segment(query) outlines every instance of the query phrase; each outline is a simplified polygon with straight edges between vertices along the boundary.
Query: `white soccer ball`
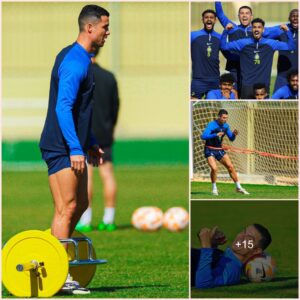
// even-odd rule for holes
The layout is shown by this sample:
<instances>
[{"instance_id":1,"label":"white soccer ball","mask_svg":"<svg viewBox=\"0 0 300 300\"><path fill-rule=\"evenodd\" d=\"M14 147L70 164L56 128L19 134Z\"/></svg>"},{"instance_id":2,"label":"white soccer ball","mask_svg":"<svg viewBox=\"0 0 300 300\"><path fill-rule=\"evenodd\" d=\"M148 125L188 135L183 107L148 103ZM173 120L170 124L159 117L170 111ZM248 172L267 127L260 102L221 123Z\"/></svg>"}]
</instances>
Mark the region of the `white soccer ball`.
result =
<instances>
[{"instance_id":1,"label":"white soccer ball","mask_svg":"<svg viewBox=\"0 0 300 300\"><path fill-rule=\"evenodd\" d=\"M161 209L157 207L151 207L141 207L135 210L132 216L131 222L134 227L140 230L147 231L154 231L158 229L162 226L163 222L163 213Z\"/></svg>"},{"instance_id":2,"label":"white soccer ball","mask_svg":"<svg viewBox=\"0 0 300 300\"><path fill-rule=\"evenodd\" d=\"M245 269L245 274L249 280L249 281L254 282L260 282L269 281L273 279L275 275L276 269L275 261L274 260L270 255L265 254L263 255L252 259L246 264Z\"/></svg>"},{"instance_id":3,"label":"white soccer ball","mask_svg":"<svg viewBox=\"0 0 300 300\"><path fill-rule=\"evenodd\" d=\"M188 225L189 221L189 215L187 211L184 208L180 207L174 207L167 210L164 215L164 219L163 223L164 227L173 232L183 230Z\"/></svg>"}]
</instances>

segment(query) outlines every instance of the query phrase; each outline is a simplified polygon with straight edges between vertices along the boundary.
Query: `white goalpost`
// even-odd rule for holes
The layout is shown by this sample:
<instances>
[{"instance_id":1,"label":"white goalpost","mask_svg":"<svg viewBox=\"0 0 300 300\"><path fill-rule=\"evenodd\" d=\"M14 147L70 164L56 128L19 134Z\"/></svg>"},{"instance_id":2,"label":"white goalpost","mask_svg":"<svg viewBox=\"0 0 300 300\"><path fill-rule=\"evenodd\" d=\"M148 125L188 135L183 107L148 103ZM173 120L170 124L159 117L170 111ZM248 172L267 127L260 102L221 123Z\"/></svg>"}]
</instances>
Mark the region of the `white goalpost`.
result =
<instances>
[{"instance_id":1,"label":"white goalpost","mask_svg":"<svg viewBox=\"0 0 300 300\"><path fill-rule=\"evenodd\" d=\"M225 150L230 157L239 175L239 179L243 183L274 184L283 185L298 185L298 101L208 101L191 101L191 107L190 111L191 115L190 162L190 176L192 181L210 181L210 170L204 155L204 146L205 142L201 140L200 135L209 122L217 118L218 111L225 108L229 114L228 124L230 125L231 130L237 129L239 133L235 141L231 143L226 136L223 141L223 146L230 148ZM218 181L231 181L226 169L220 164L218 164L219 169L218 176Z\"/></svg>"}]
</instances>

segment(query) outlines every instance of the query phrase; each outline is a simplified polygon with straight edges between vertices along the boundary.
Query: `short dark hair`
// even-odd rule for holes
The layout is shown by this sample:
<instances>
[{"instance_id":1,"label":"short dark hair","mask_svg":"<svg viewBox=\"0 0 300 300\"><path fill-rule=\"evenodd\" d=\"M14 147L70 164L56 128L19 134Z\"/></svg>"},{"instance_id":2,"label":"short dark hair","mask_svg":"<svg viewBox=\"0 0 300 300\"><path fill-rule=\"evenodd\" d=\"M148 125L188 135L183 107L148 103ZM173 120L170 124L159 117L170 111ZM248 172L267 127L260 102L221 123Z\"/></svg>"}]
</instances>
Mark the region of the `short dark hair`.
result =
<instances>
[{"instance_id":1,"label":"short dark hair","mask_svg":"<svg viewBox=\"0 0 300 300\"><path fill-rule=\"evenodd\" d=\"M222 109L218 112L218 116L220 116L224 114L227 114L228 116L228 111L224 110L226 109Z\"/></svg>"},{"instance_id":2,"label":"short dark hair","mask_svg":"<svg viewBox=\"0 0 300 300\"><path fill-rule=\"evenodd\" d=\"M216 12L215 11L211 9L208 9L204 11L203 10L202 17L203 18L205 14L210 13L214 14L215 18L216 16Z\"/></svg>"},{"instance_id":3,"label":"short dark hair","mask_svg":"<svg viewBox=\"0 0 300 300\"><path fill-rule=\"evenodd\" d=\"M254 18L256 19L253 19L251 23L253 27L254 22L255 23L261 23L263 26L264 28L265 24L265 21L263 19L259 18Z\"/></svg>"},{"instance_id":4,"label":"short dark hair","mask_svg":"<svg viewBox=\"0 0 300 300\"><path fill-rule=\"evenodd\" d=\"M270 233L263 225L259 224L253 224L253 225L258 232L259 232L262 237L259 242L259 246L264 250L269 246L272 241L272 238Z\"/></svg>"},{"instance_id":5,"label":"short dark hair","mask_svg":"<svg viewBox=\"0 0 300 300\"><path fill-rule=\"evenodd\" d=\"M298 70L294 69L293 69L289 71L287 75L287 80L289 81L292 77L297 76L298 76Z\"/></svg>"},{"instance_id":6,"label":"short dark hair","mask_svg":"<svg viewBox=\"0 0 300 300\"><path fill-rule=\"evenodd\" d=\"M293 13L298 13L298 9L292 9L289 14L289 19Z\"/></svg>"},{"instance_id":7,"label":"short dark hair","mask_svg":"<svg viewBox=\"0 0 300 300\"><path fill-rule=\"evenodd\" d=\"M249 9L252 15L252 8L248 6L244 5L246 6L241 6L239 9L238 13L240 13L240 10L243 9Z\"/></svg>"},{"instance_id":8,"label":"short dark hair","mask_svg":"<svg viewBox=\"0 0 300 300\"><path fill-rule=\"evenodd\" d=\"M83 7L79 15L78 19L78 23L80 32L82 32L84 29L84 25L86 24L86 20L90 18L94 18L101 19L102 16L106 16L109 17L109 12L105 9L97 5L87 5Z\"/></svg>"},{"instance_id":9,"label":"short dark hair","mask_svg":"<svg viewBox=\"0 0 300 300\"><path fill-rule=\"evenodd\" d=\"M235 81L234 76L233 78L232 74L228 73L226 73L220 76L220 83L228 82L233 84Z\"/></svg>"},{"instance_id":10,"label":"short dark hair","mask_svg":"<svg viewBox=\"0 0 300 300\"><path fill-rule=\"evenodd\" d=\"M265 89L267 92L267 89L265 83L257 83L253 85L253 89L254 93L257 89Z\"/></svg>"}]
</instances>

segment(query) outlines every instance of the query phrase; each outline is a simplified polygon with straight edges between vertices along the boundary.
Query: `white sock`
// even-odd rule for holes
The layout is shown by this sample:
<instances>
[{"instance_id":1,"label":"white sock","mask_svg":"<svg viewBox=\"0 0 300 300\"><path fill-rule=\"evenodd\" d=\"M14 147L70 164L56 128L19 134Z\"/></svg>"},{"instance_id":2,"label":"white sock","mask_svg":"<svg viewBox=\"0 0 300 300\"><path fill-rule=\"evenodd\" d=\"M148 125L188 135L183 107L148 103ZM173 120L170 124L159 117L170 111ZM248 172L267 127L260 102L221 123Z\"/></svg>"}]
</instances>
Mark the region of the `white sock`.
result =
<instances>
[{"instance_id":1,"label":"white sock","mask_svg":"<svg viewBox=\"0 0 300 300\"><path fill-rule=\"evenodd\" d=\"M85 211L81 217L80 222L83 225L89 225L91 223L92 217L92 208L90 207L88 207L86 211Z\"/></svg>"},{"instance_id":2,"label":"white sock","mask_svg":"<svg viewBox=\"0 0 300 300\"><path fill-rule=\"evenodd\" d=\"M212 185L213 190L216 190L217 188L217 186L215 182L213 182Z\"/></svg>"},{"instance_id":3,"label":"white sock","mask_svg":"<svg viewBox=\"0 0 300 300\"><path fill-rule=\"evenodd\" d=\"M113 207L105 207L104 211L103 222L106 224L112 224L114 222L115 208Z\"/></svg>"},{"instance_id":4,"label":"white sock","mask_svg":"<svg viewBox=\"0 0 300 300\"><path fill-rule=\"evenodd\" d=\"M240 189L242 188L239 182L237 182L235 183L237 188Z\"/></svg>"}]
</instances>

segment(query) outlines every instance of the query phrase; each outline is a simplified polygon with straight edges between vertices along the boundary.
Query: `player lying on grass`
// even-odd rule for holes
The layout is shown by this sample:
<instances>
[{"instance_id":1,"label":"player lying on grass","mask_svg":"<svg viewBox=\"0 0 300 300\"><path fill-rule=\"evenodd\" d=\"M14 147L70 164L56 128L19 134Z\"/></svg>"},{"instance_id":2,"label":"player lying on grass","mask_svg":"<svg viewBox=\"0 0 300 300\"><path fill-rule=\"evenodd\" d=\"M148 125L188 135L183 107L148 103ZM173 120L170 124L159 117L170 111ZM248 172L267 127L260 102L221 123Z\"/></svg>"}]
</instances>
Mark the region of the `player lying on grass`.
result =
<instances>
[{"instance_id":1,"label":"player lying on grass","mask_svg":"<svg viewBox=\"0 0 300 300\"><path fill-rule=\"evenodd\" d=\"M235 83L234 77L229 73L227 73L220 76L220 88L218 89L212 90L208 92L206 99L237 99L237 92L233 89L234 81Z\"/></svg>"},{"instance_id":2,"label":"player lying on grass","mask_svg":"<svg viewBox=\"0 0 300 300\"><path fill-rule=\"evenodd\" d=\"M287 77L288 83L287 85L283 86L277 90L276 91L272 96L272 99L298 99L298 71L296 70L291 70L293 71L289 72Z\"/></svg>"},{"instance_id":3,"label":"player lying on grass","mask_svg":"<svg viewBox=\"0 0 300 300\"><path fill-rule=\"evenodd\" d=\"M87 169L86 162L87 156L90 163L98 166L101 162L103 152L91 134L91 119L92 113L91 98L94 85L91 64L91 58L96 50L104 45L109 33L109 13L104 9L96 5L86 5L82 10L78 18L79 32L76 42L65 48L57 55L51 76L50 94L47 115L40 141L42 156L48 167L48 178L54 204L54 214L51 227L52 234L59 239L65 239L70 237L78 221L88 205L87 180ZM79 286L78 282L72 280L69 275L62 291L72 294L89 294L89 290Z\"/></svg>"},{"instance_id":4,"label":"player lying on grass","mask_svg":"<svg viewBox=\"0 0 300 300\"><path fill-rule=\"evenodd\" d=\"M205 141L204 154L209 166L211 170L212 194L214 195L218 195L218 191L216 183L217 177L217 164L216 160L225 166L228 171L230 176L236 185L236 191L240 193L248 195L249 193L239 184L237 173L227 153L223 150L222 145L222 140L226 134L230 141L234 141L237 135L238 135L238 131L235 129L231 132L229 125L227 124L228 118L228 113L225 109L221 109L218 114L218 118L215 120L209 123L201 135L201 139Z\"/></svg>"},{"instance_id":5,"label":"player lying on grass","mask_svg":"<svg viewBox=\"0 0 300 300\"><path fill-rule=\"evenodd\" d=\"M287 25L284 24L280 26L282 33L285 32L287 38L287 42L283 42L265 38L262 36L265 29L265 21L259 18L256 18L251 22L252 26L252 31L253 37L238 40L230 42L227 42L227 38L231 31L234 27L232 23L227 24L221 38L221 50L238 51L240 55L241 81L241 99L250 99L253 95L253 85L256 83L265 83L268 91L270 86L271 76L273 58L275 50L285 50L292 51L296 49L296 46L292 34Z\"/></svg>"},{"instance_id":6,"label":"player lying on grass","mask_svg":"<svg viewBox=\"0 0 300 300\"><path fill-rule=\"evenodd\" d=\"M227 241L226 236L216 226L212 229L206 228L202 228L198 234L201 245L201 249L191 248L191 285L197 288L211 288L220 286L224 286L236 284L240 282L243 271L243 266L254 256L262 254L264 250L268 247L272 240L270 233L265 227L259 224L252 224L237 235L232 244L223 251L218 249L218 245L224 245Z\"/></svg>"}]
</instances>

